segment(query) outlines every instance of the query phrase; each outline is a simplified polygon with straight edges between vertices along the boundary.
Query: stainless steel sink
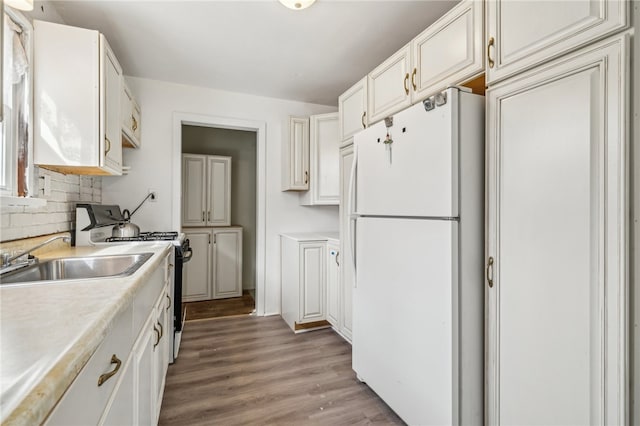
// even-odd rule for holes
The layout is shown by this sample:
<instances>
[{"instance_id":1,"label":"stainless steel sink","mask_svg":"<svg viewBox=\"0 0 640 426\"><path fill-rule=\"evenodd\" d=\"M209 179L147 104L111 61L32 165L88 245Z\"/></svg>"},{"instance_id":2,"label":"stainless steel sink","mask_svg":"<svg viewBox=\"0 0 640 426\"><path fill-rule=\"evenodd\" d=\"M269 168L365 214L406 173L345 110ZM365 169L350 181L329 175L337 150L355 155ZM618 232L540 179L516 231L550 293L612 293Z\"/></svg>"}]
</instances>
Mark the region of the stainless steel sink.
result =
<instances>
[{"instance_id":1,"label":"stainless steel sink","mask_svg":"<svg viewBox=\"0 0 640 426\"><path fill-rule=\"evenodd\" d=\"M0 284L14 284L30 282L82 279L129 276L142 266L154 253L143 253L141 254L109 255L84 257L74 257L54 259L31 265L18 270L7 273L0 276Z\"/></svg>"}]
</instances>

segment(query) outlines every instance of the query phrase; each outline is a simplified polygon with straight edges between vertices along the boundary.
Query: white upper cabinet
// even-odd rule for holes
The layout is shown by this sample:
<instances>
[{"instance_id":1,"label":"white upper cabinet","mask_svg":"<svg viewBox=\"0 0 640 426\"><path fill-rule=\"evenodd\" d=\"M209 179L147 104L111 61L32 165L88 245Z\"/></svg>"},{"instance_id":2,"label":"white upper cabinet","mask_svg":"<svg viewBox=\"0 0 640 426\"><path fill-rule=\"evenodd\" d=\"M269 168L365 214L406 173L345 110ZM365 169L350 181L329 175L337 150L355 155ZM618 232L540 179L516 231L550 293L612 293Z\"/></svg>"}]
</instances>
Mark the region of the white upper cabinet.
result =
<instances>
[{"instance_id":1,"label":"white upper cabinet","mask_svg":"<svg viewBox=\"0 0 640 426\"><path fill-rule=\"evenodd\" d=\"M282 153L283 157L282 162L282 191L288 191L292 190L299 191L305 191L309 189L309 117L292 117L289 118L289 136L288 140L284 141Z\"/></svg>"},{"instance_id":2,"label":"white upper cabinet","mask_svg":"<svg viewBox=\"0 0 640 426\"><path fill-rule=\"evenodd\" d=\"M369 123L376 122L394 113L403 109L411 104L410 89L410 71L412 67L411 56L411 47L409 43L369 73L367 83L367 87Z\"/></svg>"},{"instance_id":3,"label":"white upper cabinet","mask_svg":"<svg viewBox=\"0 0 640 426\"><path fill-rule=\"evenodd\" d=\"M182 165L182 223L184 227L195 226L229 226L231 222L231 157L219 156L212 156L193 154L183 154Z\"/></svg>"},{"instance_id":4,"label":"white upper cabinet","mask_svg":"<svg viewBox=\"0 0 640 426\"><path fill-rule=\"evenodd\" d=\"M330 113L328 114L314 115L310 117L310 156L309 190L305 193L300 194L300 205L339 205L339 150L340 142L338 128L338 113Z\"/></svg>"},{"instance_id":5,"label":"white upper cabinet","mask_svg":"<svg viewBox=\"0 0 640 426\"><path fill-rule=\"evenodd\" d=\"M484 69L483 40L483 2L478 0L466 0L457 5L409 43L373 70L368 77L368 123L372 124L405 108L450 85L458 84L482 73Z\"/></svg>"},{"instance_id":6,"label":"white upper cabinet","mask_svg":"<svg viewBox=\"0 0 640 426\"><path fill-rule=\"evenodd\" d=\"M206 168L207 164L205 155L183 154L182 163L182 226L204 226L206 222Z\"/></svg>"},{"instance_id":7,"label":"white upper cabinet","mask_svg":"<svg viewBox=\"0 0 640 426\"><path fill-rule=\"evenodd\" d=\"M523 1L493 0L487 2L487 85L580 47L625 28L629 25L628 10L630 2L614 0L568 1Z\"/></svg>"},{"instance_id":8,"label":"white upper cabinet","mask_svg":"<svg viewBox=\"0 0 640 426\"><path fill-rule=\"evenodd\" d=\"M367 77L365 77L341 95L338 100L339 114L339 138L341 142L346 141L359 131L366 128L367 118Z\"/></svg>"},{"instance_id":9,"label":"white upper cabinet","mask_svg":"<svg viewBox=\"0 0 640 426\"><path fill-rule=\"evenodd\" d=\"M231 223L231 157L213 156L207 156L207 183L206 187L207 197L207 209L206 226L229 226Z\"/></svg>"},{"instance_id":10,"label":"white upper cabinet","mask_svg":"<svg viewBox=\"0 0 640 426\"><path fill-rule=\"evenodd\" d=\"M34 163L48 169L71 174L120 175L122 170L120 99L122 79L122 69L103 35L96 31L34 20Z\"/></svg>"},{"instance_id":11,"label":"white upper cabinet","mask_svg":"<svg viewBox=\"0 0 640 426\"><path fill-rule=\"evenodd\" d=\"M483 72L484 68L483 33L483 1L477 1L467 0L460 3L418 36L412 42L412 56L414 68L411 72L412 103L416 103L437 91L445 89L448 85L461 83Z\"/></svg>"},{"instance_id":12,"label":"white upper cabinet","mask_svg":"<svg viewBox=\"0 0 640 426\"><path fill-rule=\"evenodd\" d=\"M122 143L124 147L135 148L137 149L141 147L141 110L138 104L134 98L130 90L123 79L121 98L122 139Z\"/></svg>"}]
</instances>

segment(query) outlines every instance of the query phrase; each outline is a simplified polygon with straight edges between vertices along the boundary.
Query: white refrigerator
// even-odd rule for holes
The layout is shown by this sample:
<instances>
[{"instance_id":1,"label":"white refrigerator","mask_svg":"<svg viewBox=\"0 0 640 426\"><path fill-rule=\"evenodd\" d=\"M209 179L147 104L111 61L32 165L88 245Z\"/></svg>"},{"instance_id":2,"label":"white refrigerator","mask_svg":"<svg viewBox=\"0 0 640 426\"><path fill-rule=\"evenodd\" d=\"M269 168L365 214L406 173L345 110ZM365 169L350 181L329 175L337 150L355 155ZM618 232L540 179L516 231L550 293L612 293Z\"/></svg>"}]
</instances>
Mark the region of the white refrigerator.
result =
<instances>
[{"instance_id":1,"label":"white refrigerator","mask_svg":"<svg viewBox=\"0 0 640 426\"><path fill-rule=\"evenodd\" d=\"M484 142L484 97L455 88L451 88L395 115L392 123L382 121L355 135L355 156L351 179L351 230L355 275L353 323L353 367L358 377L382 398L403 420L412 425L466 425L483 423L483 328Z\"/></svg>"}]
</instances>

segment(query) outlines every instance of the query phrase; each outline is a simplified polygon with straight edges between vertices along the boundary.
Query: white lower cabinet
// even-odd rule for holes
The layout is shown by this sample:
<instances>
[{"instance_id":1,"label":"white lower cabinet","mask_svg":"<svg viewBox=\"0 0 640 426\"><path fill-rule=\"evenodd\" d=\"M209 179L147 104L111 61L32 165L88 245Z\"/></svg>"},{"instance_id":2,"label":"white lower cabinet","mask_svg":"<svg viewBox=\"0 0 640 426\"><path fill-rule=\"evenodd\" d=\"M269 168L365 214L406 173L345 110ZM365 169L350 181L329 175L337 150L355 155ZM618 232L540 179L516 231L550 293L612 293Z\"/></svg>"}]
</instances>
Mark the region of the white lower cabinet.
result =
<instances>
[{"instance_id":1,"label":"white lower cabinet","mask_svg":"<svg viewBox=\"0 0 640 426\"><path fill-rule=\"evenodd\" d=\"M142 332L136 344L133 357L134 369L134 379L137 386L135 391L137 399L136 409L134 417L138 425L144 425L153 424L154 414L153 391L153 380L154 372L153 368L154 354L154 346L158 336L157 330L154 326L154 317L150 315L143 327Z\"/></svg>"},{"instance_id":2,"label":"white lower cabinet","mask_svg":"<svg viewBox=\"0 0 640 426\"><path fill-rule=\"evenodd\" d=\"M211 267L210 263L212 247L211 240L211 230L208 228L191 229L182 229L190 243L193 253L190 261L183 266L183 287L182 294L184 302L187 302L211 299L211 286L209 285L211 273Z\"/></svg>"},{"instance_id":3,"label":"white lower cabinet","mask_svg":"<svg viewBox=\"0 0 640 426\"><path fill-rule=\"evenodd\" d=\"M332 241L327 243L326 248L327 270L327 320L334 328L339 327L340 309L341 300L342 300L340 289L340 268L339 259L340 255L338 243Z\"/></svg>"},{"instance_id":4,"label":"white lower cabinet","mask_svg":"<svg viewBox=\"0 0 640 426\"><path fill-rule=\"evenodd\" d=\"M191 260L184 268L183 300L186 302L236 297L242 296L242 241L243 235L242 228L237 226L209 228L187 228L183 230L193 249L193 255Z\"/></svg>"},{"instance_id":5,"label":"white lower cabinet","mask_svg":"<svg viewBox=\"0 0 640 426\"><path fill-rule=\"evenodd\" d=\"M113 325L99 346L62 397L45 422L46 425L119 425L135 424L146 425L157 424L169 355L167 301L166 261L140 289L133 302L114 320ZM143 324L136 318L147 317ZM150 307L149 297L155 303Z\"/></svg>"},{"instance_id":6,"label":"white lower cabinet","mask_svg":"<svg viewBox=\"0 0 640 426\"><path fill-rule=\"evenodd\" d=\"M628 424L626 407L628 387L627 338L628 329L627 244L627 142L628 50L628 35L623 35L593 45L490 88L487 94L487 168L487 329L486 396L487 424L602 424L617 425Z\"/></svg>"},{"instance_id":7,"label":"white lower cabinet","mask_svg":"<svg viewBox=\"0 0 640 426\"><path fill-rule=\"evenodd\" d=\"M210 284L212 288L212 297L215 299L238 297L242 296L242 228L238 227L230 227L226 228L215 228L212 230L213 240L213 254L211 258L212 268L212 281Z\"/></svg>"},{"instance_id":8,"label":"white lower cabinet","mask_svg":"<svg viewBox=\"0 0 640 426\"><path fill-rule=\"evenodd\" d=\"M309 237L300 237L290 234L281 236L281 271L282 275L281 288L281 314L286 323L296 332L305 331L314 326L329 326L326 322L326 239ZM322 323L310 325L318 322Z\"/></svg>"},{"instance_id":9,"label":"white lower cabinet","mask_svg":"<svg viewBox=\"0 0 640 426\"><path fill-rule=\"evenodd\" d=\"M133 424L133 419L135 419L134 394L134 375L132 362L127 362L122 369L121 373L121 379L117 385L99 423L101 425L122 425Z\"/></svg>"}]
</instances>

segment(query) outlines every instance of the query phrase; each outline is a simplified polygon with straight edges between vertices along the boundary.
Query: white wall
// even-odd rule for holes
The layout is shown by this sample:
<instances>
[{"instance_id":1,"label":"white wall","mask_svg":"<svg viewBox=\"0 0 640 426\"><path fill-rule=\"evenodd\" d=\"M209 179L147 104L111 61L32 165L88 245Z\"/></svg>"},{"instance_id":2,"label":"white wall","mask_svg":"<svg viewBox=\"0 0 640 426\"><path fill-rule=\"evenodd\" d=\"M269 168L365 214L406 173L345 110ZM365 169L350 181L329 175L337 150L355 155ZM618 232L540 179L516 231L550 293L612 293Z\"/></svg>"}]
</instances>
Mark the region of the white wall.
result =
<instances>
[{"instance_id":1,"label":"white wall","mask_svg":"<svg viewBox=\"0 0 640 426\"><path fill-rule=\"evenodd\" d=\"M284 193L280 191L281 147L284 138L288 137L287 124L289 115L306 115L336 111L335 107L310 104L222 91L145 79L127 77L128 82L142 109L142 148L138 150L124 150L124 163L132 167L130 174L122 177L104 177L102 184L102 198L104 203L118 203L124 208L133 208L147 193L148 189L156 189L159 196L157 202L145 204L132 219L143 230L170 230L172 226L172 200L177 197L172 192L173 175L172 162L173 112L206 115L264 122L266 126L266 221L265 314L274 314L280 312L280 279L279 234L283 232L316 231L338 231L338 210L336 206L320 207L299 207L297 193Z\"/></svg>"}]
</instances>

